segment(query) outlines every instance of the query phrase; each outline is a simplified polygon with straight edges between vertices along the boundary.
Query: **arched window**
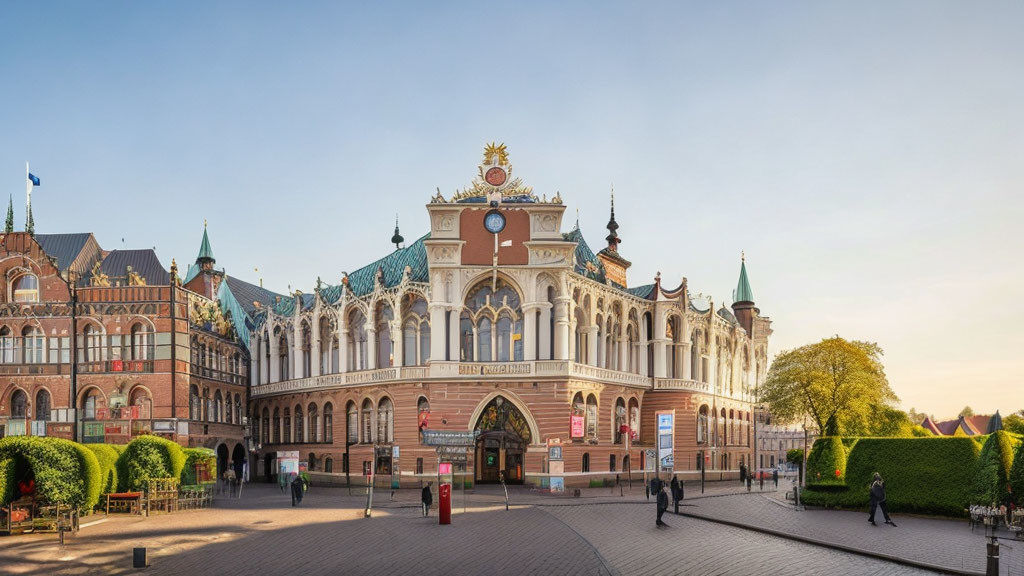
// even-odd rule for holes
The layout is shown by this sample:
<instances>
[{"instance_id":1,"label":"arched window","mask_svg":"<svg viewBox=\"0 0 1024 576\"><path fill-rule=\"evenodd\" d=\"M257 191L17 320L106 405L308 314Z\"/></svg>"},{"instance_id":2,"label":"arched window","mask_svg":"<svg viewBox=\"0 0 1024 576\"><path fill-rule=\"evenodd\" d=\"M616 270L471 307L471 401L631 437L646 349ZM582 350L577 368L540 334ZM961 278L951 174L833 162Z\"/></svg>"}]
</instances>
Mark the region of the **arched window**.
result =
<instances>
[{"instance_id":1,"label":"arched window","mask_svg":"<svg viewBox=\"0 0 1024 576\"><path fill-rule=\"evenodd\" d=\"M129 396L129 406L138 406L138 418L143 419L147 419L151 417L151 413L152 401L146 389L140 386L136 386L131 392Z\"/></svg>"},{"instance_id":2,"label":"arched window","mask_svg":"<svg viewBox=\"0 0 1024 576\"><path fill-rule=\"evenodd\" d=\"M215 422L221 422L223 419L223 402L221 393L218 389L214 395L214 406L213 413L209 419L210 421Z\"/></svg>"},{"instance_id":3,"label":"arched window","mask_svg":"<svg viewBox=\"0 0 1024 576\"><path fill-rule=\"evenodd\" d=\"M292 422L291 417L291 412L289 407L285 407L283 414L283 427L282 427L284 435L283 439L283 443L287 444L291 443L292 439L291 432L292 432L291 425Z\"/></svg>"},{"instance_id":4,"label":"arched window","mask_svg":"<svg viewBox=\"0 0 1024 576\"><path fill-rule=\"evenodd\" d=\"M273 414L273 426L271 435L273 439L272 443L276 444L280 442L281 434L281 424L280 411L279 407L275 407Z\"/></svg>"},{"instance_id":5,"label":"arched window","mask_svg":"<svg viewBox=\"0 0 1024 576\"><path fill-rule=\"evenodd\" d=\"M82 362L97 362L102 361L105 357L103 343L103 335L101 330L95 325L90 323L85 326L83 330L83 344Z\"/></svg>"},{"instance_id":6,"label":"arched window","mask_svg":"<svg viewBox=\"0 0 1024 576\"><path fill-rule=\"evenodd\" d=\"M581 417L585 422L586 407L582 393L578 392L573 397L571 405L571 415L574 420L571 423L570 435L572 439L580 438L578 430L578 422ZM585 433L585 425L584 427L584 435Z\"/></svg>"},{"instance_id":7,"label":"arched window","mask_svg":"<svg viewBox=\"0 0 1024 576\"><path fill-rule=\"evenodd\" d=\"M630 398L628 405L629 411L631 440L636 441L640 440L641 421L640 418L641 414L638 402L636 398Z\"/></svg>"},{"instance_id":8,"label":"arched window","mask_svg":"<svg viewBox=\"0 0 1024 576\"><path fill-rule=\"evenodd\" d=\"M192 420L201 420L201 404L198 387L195 385L191 385L189 395L189 418Z\"/></svg>"},{"instance_id":9,"label":"arched window","mask_svg":"<svg viewBox=\"0 0 1024 576\"><path fill-rule=\"evenodd\" d=\"M523 356L522 343L522 314L519 294L509 285L499 278L496 284L496 290L492 290L492 283L489 279L478 284L469 292L465 301L465 308L460 319L460 340L463 360L484 362L493 361L521 361Z\"/></svg>"},{"instance_id":10,"label":"arched window","mask_svg":"<svg viewBox=\"0 0 1024 576\"><path fill-rule=\"evenodd\" d=\"M609 457L609 471L611 472L615 472L616 470L616 455L614 454L610 454Z\"/></svg>"},{"instance_id":11,"label":"arched window","mask_svg":"<svg viewBox=\"0 0 1024 576\"><path fill-rule=\"evenodd\" d=\"M96 417L96 411L98 400L98 391L94 388L90 388L82 398L82 405L83 419L88 420L94 420Z\"/></svg>"},{"instance_id":12,"label":"arched window","mask_svg":"<svg viewBox=\"0 0 1024 576\"><path fill-rule=\"evenodd\" d=\"M720 445L724 445L726 442L726 412L723 407L720 411L720 419L719 423L716 423L716 427L717 439L716 444Z\"/></svg>"},{"instance_id":13,"label":"arched window","mask_svg":"<svg viewBox=\"0 0 1024 576\"><path fill-rule=\"evenodd\" d=\"M333 407L332 403L328 402L324 404L323 413L323 441L326 443L333 443Z\"/></svg>"},{"instance_id":14,"label":"arched window","mask_svg":"<svg viewBox=\"0 0 1024 576\"><path fill-rule=\"evenodd\" d=\"M615 444L621 444L624 440L624 432L628 434L627 417L627 412L624 400L620 397L616 401L614 412L614 427L613 436Z\"/></svg>"},{"instance_id":15,"label":"arched window","mask_svg":"<svg viewBox=\"0 0 1024 576\"><path fill-rule=\"evenodd\" d=\"M39 301L39 287L37 277L31 274L25 274L15 279L12 283L13 301L17 303L30 303Z\"/></svg>"},{"instance_id":16,"label":"arched window","mask_svg":"<svg viewBox=\"0 0 1024 576\"><path fill-rule=\"evenodd\" d=\"M301 405L296 405L294 411L295 418L294 423L294 443L302 443L306 441L304 425L303 409L302 409Z\"/></svg>"},{"instance_id":17,"label":"arched window","mask_svg":"<svg viewBox=\"0 0 1024 576\"><path fill-rule=\"evenodd\" d=\"M10 329L5 326L0 329L0 363L9 364L14 362L15 340Z\"/></svg>"},{"instance_id":18,"label":"arched window","mask_svg":"<svg viewBox=\"0 0 1024 576\"><path fill-rule=\"evenodd\" d=\"M590 472L590 453L584 453L582 457L582 467L581 471L584 473Z\"/></svg>"},{"instance_id":19,"label":"arched window","mask_svg":"<svg viewBox=\"0 0 1024 576\"><path fill-rule=\"evenodd\" d=\"M309 377L312 373L311 368L312 364L311 351L311 331L309 325L303 322L301 326L301 335L302 373L294 375L297 378Z\"/></svg>"},{"instance_id":20,"label":"arched window","mask_svg":"<svg viewBox=\"0 0 1024 576\"><path fill-rule=\"evenodd\" d=\"M333 459L329 456L324 458L324 473L333 473Z\"/></svg>"},{"instance_id":21,"label":"arched window","mask_svg":"<svg viewBox=\"0 0 1024 576\"><path fill-rule=\"evenodd\" d=\"M279 381L285 381L289 379L289 349L290 347L287 338L283 333L279 338L278 350L279 354Z\"/></svg>"},{"instance_id":22,"label":"arched window","mask_svg":"<svg viewBox=\"0 0 1024 576\"><path fill-rule=\"evenodd\" d=\"M132 360L153 360L153 335L147 324L139 322L132 326L130 332L130 348Z\"/></svg>"},{"instance_id":23,"label":"arched window","mask_svg":"<svg viewBox=\"0 0 1024 576\"><path fill-rule=\"evenodd\" d=\"M10 406L12 418L26 418L28 415L28 396L24 391L17 389L12 393Z\"/></svg>"},{"instance_id":24,"label":"arched window","mask_svg":"<svg viewBox=\"0 0 1024 576\"><path fill-rule=\"evenodd\" d=\"M22 330L23 342L23 352L22 357L24 363L33 364L40 364L44 362L45 344L44 334L40 328L33 326L27 326Z\"/></svg>"},{"instance_id":25,"label":"arched window","mask_svg":"<svg viewBox=\"0 0 1024 576\"><path fill-rule=\"evenodd\" d=\"M729 419L728 423L729 427L727 442L728 443L730 442L734 444L736 443L735 432L735 427L734 410L730 409L729 412Z\"/></svg>"},{"instance_id":26,"label":"arched window","mask_svg":"<svg viewBox=\"0 0 1024 576\"><path fill-rule=\"evenodd\" d=\"M596 440L598 436L598 424L597 420L598 412L598 406L596 396L592 394L587 396L586 407L586 418L585 422L586 436L590 439Z\"/></svg>"},{"instance_id":27,"label":"arched window","mask_svg":"<svg viewBox=\"0 0 1024 576\"><path fill-rule=\"evenodd\" d=\"M355 371L368 369L366 317L361 310L355 309L350 316L348 326L348 347L349 369Z\"/></svg>"},{"instance_id":28,"label":"arched window","mask_svg":"<svg viewBox=\"0 0 1024 576\"><path fill-rule=\"evenodd\" d=\"M236 393L234 399L234 413L233 424L242 424L242 408L240 395Z\"/></svg>"},{"instance_id":29,"label":"arched window","mask_svg":"<svg viewBox=\"0 0 1024 576\"><path fill-rule=\"evenodd\" d=\"M349 444L354 444L359 442L359 417L357 408L355 402L349 401L346 407L346 431L347 437L346 442Z\"/></svg>"},{"instance_id":30,"label":"arched window","mask_svg":"<svg viewBox=\"0 0 1024 576\"><path fill-rule=\"evenodd\" d=\"M49 392L44 389L40 389L37 393L35 403L35 420L42 421L50 421L51 403L51 398Z\"/></svg>"},{"instance_id":31,"label":"arched window","mask_svg":"<svg viewBox=\"0 0 1024 576\"><path fill-rule=\"evenodd\" d=\"M392 443L394 439L393 404L390 398L384 397L379 401L377 418L378 442L383 443Z\"/></svg>"},{"instance_id":32,"label":"arched window","mask_svg":"<svg viewBox=\"0 0 1024 576\"><path fill-rule=\"evenodd\" d=\"M269 408L264 405L262 412L261 420L262 430L261 439L263 443L271 444L270 424L271 424Z\"/></svg>"},{"instance_id":33,"label":"arched window","mask_svg":"<svg viewBox=\"0 0 1024 576\"><path fill-rule=\"evenodd\" d=\"M426 304L423 299L417 297L409 307L404 319L403 330L403 364L407 366L418 365L425 365L429 356L430 348L430 327Z\"/></svg>"},{"instance_id":34,"label":"arched window","mask_svg":"<svg viewBox=\"0 0 1024 576\"><path fill-rule=\"evenodd\" d=\"M388 367L393 365L393 346L391 330L391 325L394 319L394 315L390 306L383 304L378 307L377 330L377 337L378 343L377 350L378 354L377 367L380 368Z\"/></svg>"},{"instance_id":35,"label":"arched window","mask_svg":"<svg viewBox=\"0 0 1024 576\"><path fill-rule=\"evenodd\" d=\"M426 398L421 396L418 400L417 404L418 424L418 430L421 437L424 429L427 429L429 425L430 407L429 402Z\"/></svg>"},{"instance_id":36,"label":"arched window","mask_svg":"<svg viewBox=\"0 0 1024 576\"><path fill-rule=\"evenodd\" d=\"M309 426L308 442L315 443L319 441L319 418L318 409L315 403L310 403L307 408L307 414Z\"/></svg>"},{"instance_id":37,"label":"arched window","mask_svg":"<svg viewBox=\"0 0 1024 576\"><path fill-rule=\"evenodd\" d=\"M362 435L361 442L368 444L373 443L374 438L373 434L374 430L373 421L373 405L370 399L366 398L363 403L361 411L362 427Z\"/></svg>"}]
</instances>

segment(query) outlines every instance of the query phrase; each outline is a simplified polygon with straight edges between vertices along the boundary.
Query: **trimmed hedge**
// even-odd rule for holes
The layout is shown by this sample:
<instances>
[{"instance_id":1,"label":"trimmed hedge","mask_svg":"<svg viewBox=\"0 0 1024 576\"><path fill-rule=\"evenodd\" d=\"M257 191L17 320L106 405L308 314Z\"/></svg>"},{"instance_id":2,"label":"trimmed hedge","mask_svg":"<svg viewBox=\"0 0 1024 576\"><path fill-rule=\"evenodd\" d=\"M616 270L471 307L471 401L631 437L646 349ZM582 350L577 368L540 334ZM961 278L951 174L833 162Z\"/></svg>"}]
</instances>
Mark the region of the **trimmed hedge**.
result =
<instances>
[{"instance_id":1,"label":"trimmed hedge","mask_svg":"<svg viewBox=\"0 0 1024 576\"><path fill-rule=\"evenodd\" d=\"M1009 484L1012 489L1013 498L1018 506L1024 506L1024 443L1018 445L1011 469L1009 480Z\"/></svg>"},{"instance_id":2,"label":"trimmed hedge","mask_svg":"<svg viewBox=\"0 0 1024 576\"><path fill-rule=\"evenodd\" d=\"M215 482L216 468L216 454L214 450L207 448L185 448L183 450L186 460L183 468L181 472L180 481L182 485L194 485L201 484L196 480L195 469L195 464L205 461L209 469L212 473L210 483Z\"/></svg>"},{"instance_id":3,"label":"trimmed hedge","mask_svg":"<svg viewBox=\"0 0 1024 576\"><path fill-rule=\"evenodd\" d=\"M104 494L117 492L119 486L118 477L117 462L120 453L114 446L105 444L86 444L85 446L94 453L99 463L101 480L101 489L100 494Z\"/></svg>"},{"instance_id":4,"label":"trimmed hedge","mask_svg":"<svg viewBox=\"0 0 1024 576\"><path fill-rule=\"evenodd\" d=\"M11 458L0 459L0 505L6 505L13 497L15 482L15 461Z\"/></svg>"},{"instance_id":5,"label":"trimmed hedge","mask_svg":"<svg viewBox=\"0 0 1024 576\"><path fill-rule=\"evenodd\" d=\"M987 504L999 504L1003 502L1006 492L1015 454L1022 441L1014 435L1001 430L990 435L981 452L978 469L973 482L970 496L972 503Z\"/></svg>"},{"instance_id":6,"label":"trimmed hedge","mask_svg":"<svg viewBox=\"0 0 1024 576\"><path fill-rule=\"evenodd\" d=\"M119 483L121 491L138 491L147 489L149 478L180 478L186 458L182 448L176 443L156 436L144 435L136 438L129 443L117 461Z\"/></svg>"},{"instance_id":7,"label":"trimmed hedge","mask_svg":"<svg viewBox=\"0 0 1024 576\"><path fill-rule=\"evenodd\" d=\"M841 438L837 436L821 437L816 440L808 457L807 466L807 485L844 485L847 465L847 452ZM835 471L839 471L838 476Z\"/></svg>"},{"instance_id":8,"label":"trimmed hedge","mask_svg":"<svg viewBox=\"0 0 1024 576\"><path fill-rule=\"evenodd\" d=\"M9 458L14 462L15 471L22 466L26 469L31 469L35 479L36 495L44 501L77 507L81 510L90 510L98 503L101 484L100 465L95 455L82 445L63 439L47 437L17 436L0 439L0 459Z\"/></svg>"},{"instance_id":9,"label":"trimmed hedge","mask_svg":"<svg viewBox=\"0 0 1024 576\"><path fill-rule=\"evenodd\" d=\"M874 472L880 473L886 483L888 505L892 511L962 516L970 502L970 489L979 459L980 448L972 439L965 437L935 437L931 438L861 438L848 455L845 478L847 488L837 487L833 490L810 487L803 493L806 504L833 507L861 508L869 504L869 488Z\"/></svg>"}]
</instances>

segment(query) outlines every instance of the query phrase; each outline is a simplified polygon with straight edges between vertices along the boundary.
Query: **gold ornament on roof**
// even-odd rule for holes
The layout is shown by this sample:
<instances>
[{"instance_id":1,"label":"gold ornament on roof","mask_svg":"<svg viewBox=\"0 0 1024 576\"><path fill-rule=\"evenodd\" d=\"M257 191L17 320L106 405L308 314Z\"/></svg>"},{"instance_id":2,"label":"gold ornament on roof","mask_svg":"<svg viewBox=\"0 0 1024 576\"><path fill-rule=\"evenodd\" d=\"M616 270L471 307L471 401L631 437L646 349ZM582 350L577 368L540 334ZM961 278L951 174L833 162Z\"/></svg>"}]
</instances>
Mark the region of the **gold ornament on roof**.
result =
<instances>
[{"instance_id":1,"label":"gold ornament on roof","mask_svg":"<svg viewBox=\"0 0 1024 576\"><path fill-rule=\"evenodd\" d=\"M509 164L507 150L505 143L498 145L492 142L485 147L483 164L492 166L496 165L501 166L506 166Z\"/></svg>"},{"instance_id":2,"label":"gold ornament on roof","mask_svg":"<svg viewBox=\"0 0 1024 576\"><path fill-rule=\"evenodd\" d=\"M96 261L92 267L90 284L93 286L104 287L110 287L109 275L103 273L101 261Z\"/></svg>"},{"instance_id":3,"label":"gold ornament on roof","mask_svg":"<svg viewBox=\"0 0 1024 576\"><path fill-rule=\"evenodd\" d=\"M503 144L497 145L492 142L485 147L484 161L478 168L478 174L469 187L453 195L450 202L457 202L470 198L487 197L498 193L504 198L528 196L533 202L538 202L537 197L533 194L532 187L524 185L521 179L513 177L511 165L508 158L507 147Z\"/></svg>"}]
</instances>

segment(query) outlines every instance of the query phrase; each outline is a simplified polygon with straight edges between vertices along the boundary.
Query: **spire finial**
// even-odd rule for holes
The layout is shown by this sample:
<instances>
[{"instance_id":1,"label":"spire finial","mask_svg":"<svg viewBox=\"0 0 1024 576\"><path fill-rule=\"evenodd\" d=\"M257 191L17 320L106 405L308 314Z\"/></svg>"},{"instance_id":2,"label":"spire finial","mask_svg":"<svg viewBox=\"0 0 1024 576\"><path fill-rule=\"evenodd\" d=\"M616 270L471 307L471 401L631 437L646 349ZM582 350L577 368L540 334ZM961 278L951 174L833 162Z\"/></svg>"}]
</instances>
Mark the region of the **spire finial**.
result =
<instances>
[{"instance_id":1,"label":"spire finial","mask_svg":"<svg viewBox=\"0 0 1024 576\"><path fill-rule=\"evenodd\" d=\"M578 231L579 227L579 209L577 206L576 211L576 216L575 227Z\"/></svg>"},{"instance_id":2,"label":"spire finial","mask_svg":"<svg viewBox=\"0 0 1024 576\"><path fill-rule=\"evenodd\" d=\"M400 248L400 244L404 242L404 239L399 232L398 215L396 212L396 219L394 233L390 241L396 245L396 251Z\"/></svg>"},{"instance_id":3,"label":"spire finial","mask_svg":"<svg viewBox=\"0 0 1024 576\"><path fill-rule=\"evenodd\" d=\"M204 229L207 228L208 222L207 224L207 219L204 218Z\"/></svg>"},{"instance_id":4,"label":"spire finial","mask_svg":"<svg viewBox=\"0 0 1024 576\"><path fill-rule=\"evenodd\" d=\"M741 262L745 262L745 251L741 250Z\"/></svg>"},{"instance_id":5,"label":"spire finial","mask_svg":"<svg viewBox=\"0 0 1024 576\"><path fill-rule=\"evenodd\" d=\"M614 202L614 187L612 184L611 191L611 202L610 219L606 227L609 231L609 235L606 238L608 245L608 251L617 252L617 246L621 241L618 237L617 230L619 226L615 219Z\"/></svg>"}]
</instances>

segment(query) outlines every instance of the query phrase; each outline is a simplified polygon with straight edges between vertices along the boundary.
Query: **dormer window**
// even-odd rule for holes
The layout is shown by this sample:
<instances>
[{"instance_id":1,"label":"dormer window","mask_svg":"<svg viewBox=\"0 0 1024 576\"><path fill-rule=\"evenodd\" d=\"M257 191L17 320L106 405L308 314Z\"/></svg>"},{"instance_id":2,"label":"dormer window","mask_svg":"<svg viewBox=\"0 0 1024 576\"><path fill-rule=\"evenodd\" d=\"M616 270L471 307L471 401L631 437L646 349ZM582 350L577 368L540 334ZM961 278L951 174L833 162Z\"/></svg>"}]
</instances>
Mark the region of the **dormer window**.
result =
<instances>
[{"instance_id":1,"label":"dormer window","mask_svg":"<svg viewBox=\"0 0 1024 576\"><path fill-rule=\"evenodd\" d=\"M33 303L39 301L39 290L37 277L31 274L25 274L15 279L12 284L13 301L17 303Z\"/></svg>"}]
</instances>

